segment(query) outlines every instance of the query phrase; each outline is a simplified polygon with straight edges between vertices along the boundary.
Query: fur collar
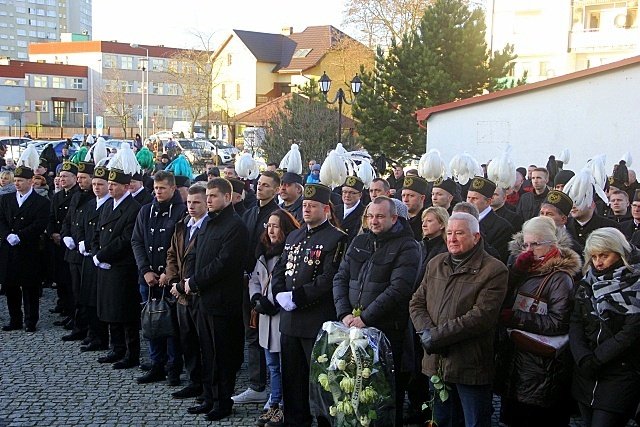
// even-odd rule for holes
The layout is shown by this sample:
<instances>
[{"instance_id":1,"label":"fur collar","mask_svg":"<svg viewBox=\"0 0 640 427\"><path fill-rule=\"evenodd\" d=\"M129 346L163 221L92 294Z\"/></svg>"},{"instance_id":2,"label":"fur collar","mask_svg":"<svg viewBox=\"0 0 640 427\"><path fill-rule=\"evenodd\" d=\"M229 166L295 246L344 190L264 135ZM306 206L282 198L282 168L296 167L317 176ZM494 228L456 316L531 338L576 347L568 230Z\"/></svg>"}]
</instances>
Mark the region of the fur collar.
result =
<instances>
[{"instance_id":1,"label":"fur collar","mask_svg":"<svg viewBox=\"0 0 640 427\"><path fill-rule=\"evenodd\" d=\"M571 249L572 241L570 236L565 229L561 229L557 246L561 253L561 258L551 259L542 265L539 271L532 272L535 274L545 275L553 271L563 271L573 276L580 271L582 264L581 258L576 252ZM518 232L509 244L509 249L511 254L516 257L526 250L523 248L524 238L523 232Z\"/></svg>"}]
</instances>

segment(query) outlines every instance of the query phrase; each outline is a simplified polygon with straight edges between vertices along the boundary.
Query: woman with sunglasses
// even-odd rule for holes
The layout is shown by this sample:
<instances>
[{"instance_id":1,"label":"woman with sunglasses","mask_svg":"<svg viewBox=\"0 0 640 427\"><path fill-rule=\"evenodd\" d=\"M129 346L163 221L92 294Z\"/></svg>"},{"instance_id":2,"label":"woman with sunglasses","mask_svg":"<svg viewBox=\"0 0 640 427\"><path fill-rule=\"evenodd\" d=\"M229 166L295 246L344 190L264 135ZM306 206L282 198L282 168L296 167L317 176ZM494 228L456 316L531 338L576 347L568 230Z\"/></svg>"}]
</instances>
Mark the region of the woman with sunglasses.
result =
<instances>
[{"instance_id":1,"label":"woman with sunglasses","mask_svg":"<svg viewBox=\"0 0 640 427\"><path fill-rule=\"evenodd\" d=\"M634 415L640 396L640 251L628 243L620 230L608 227L593 231L587 239L584 253L585 263L585 276L577 285L575 308L571 319L570 336L571 351L576 364L574 371L572 392L579 405L581 415L586 427L625 426L630 418Z\"/></svg>"},{"instance_id":2,"label":"woman with sunglasses","mask_svg":"<svg viewBox=\"0 0 640 427\"><path fill-rule=\"evenodd\" d=\"M510 426L569 426L569 417L565 396L569 395L570 379L570 354L564 347L568 347L568 335L570 318L573 305L573 275L580 271L581 263L579 255L571 249L571 239L564 229L557 228L552 220L546 217L535 217L524 223L523 230L515 235L510 247L513 263L509 268L509 291L505 303L506 309L500 313L501 324L508 329L502 329L502 339L497 360L496 391L501 397L500 422ZM562 337L563 346L552 355L544 355L515 339L521 331L544 337Z\"/></svg>"}]
</instances>

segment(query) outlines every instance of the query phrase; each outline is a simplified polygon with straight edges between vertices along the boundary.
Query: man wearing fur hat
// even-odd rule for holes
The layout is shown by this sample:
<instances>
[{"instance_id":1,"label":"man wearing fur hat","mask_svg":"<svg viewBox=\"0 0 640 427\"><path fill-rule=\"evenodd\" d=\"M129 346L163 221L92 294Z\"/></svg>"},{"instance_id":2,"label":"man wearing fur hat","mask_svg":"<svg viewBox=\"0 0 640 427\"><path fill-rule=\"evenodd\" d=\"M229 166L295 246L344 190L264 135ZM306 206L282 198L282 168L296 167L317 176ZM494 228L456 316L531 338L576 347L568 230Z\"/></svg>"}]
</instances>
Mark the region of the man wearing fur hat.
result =
<instances>
[{"instance_id":1,"label":"man wearing fur hat","mask_svg":"<svg viewBox=\"0 0 640 427\"><path fill-rule=\"evenodd\" d=\"M41 276L40 268L44 264L39 250L40 236L44 231L47 225L49 206L49 201L35 192L32 187L34 173L32 168L25 166L18 166L15 171L14 182L16 193L6 195L0 198L0 238L2 242L0 246L0 281L4 286L10 319L9 323L1 328L4 332L23 328L23 313L21 307L24 301L24 313L25 331L34 333L39 317L39 296Z\"/></svg>"},{"instance_id":2,"label":"man wearing fur hat","mask_svg":"<svg viewBox=\"0 0 640 427\"><path fill-rule=\"evenodd\" d=\"M335 214L341 229L349 236L349 243L353 240L359 231L362 224L362 217L366 208L361 201L364 184L360 178L355 176L348 176L342 186L342 204L335 206Z\"/></svg>"}]
</instances>

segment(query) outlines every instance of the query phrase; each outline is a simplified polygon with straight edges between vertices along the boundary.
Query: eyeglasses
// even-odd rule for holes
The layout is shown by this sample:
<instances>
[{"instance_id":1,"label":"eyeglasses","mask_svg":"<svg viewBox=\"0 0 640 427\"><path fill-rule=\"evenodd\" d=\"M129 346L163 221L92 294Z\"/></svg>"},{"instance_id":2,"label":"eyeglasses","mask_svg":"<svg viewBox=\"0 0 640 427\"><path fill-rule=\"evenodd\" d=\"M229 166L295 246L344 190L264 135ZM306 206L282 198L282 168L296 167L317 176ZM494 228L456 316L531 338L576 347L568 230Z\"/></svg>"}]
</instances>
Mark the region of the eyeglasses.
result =
<instances>
[{"instance_id":1,"label":"eyeglasses","mask_svg":"<svg viewBox=\"0 0 640 427\"><path fill-rule=\"evenodd\" d=\"M539 246L552 243L552 241L543 241L541 242L535 242L527 243L523 243L523 248L528 249L530 248L533 249Z\"/></svg>"},{"instance_id":2,"label":"eyeglasses","mask_svg":"<svg viewBox=\"0 0 640 427\"><path fill-rule=\"evenodd\" d=\"M352 191L347 191L343 190L342 193L342 195L347 195L354 196L360 194L360 192Z\"/></svg>"}]
</instances>

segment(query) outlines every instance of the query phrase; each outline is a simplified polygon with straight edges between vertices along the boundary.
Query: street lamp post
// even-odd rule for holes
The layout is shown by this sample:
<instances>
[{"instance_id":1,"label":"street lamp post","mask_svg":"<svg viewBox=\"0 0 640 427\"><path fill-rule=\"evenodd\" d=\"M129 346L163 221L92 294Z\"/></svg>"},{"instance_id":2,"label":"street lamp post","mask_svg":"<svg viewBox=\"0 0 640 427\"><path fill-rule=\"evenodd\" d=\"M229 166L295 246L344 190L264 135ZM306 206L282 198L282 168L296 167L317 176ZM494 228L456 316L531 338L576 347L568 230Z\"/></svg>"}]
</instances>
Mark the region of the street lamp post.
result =
<instances>
[{"instance_id":1,"label":"street lamp post","mask_svg":"<svg viewBox=\"0 0 640 427\"><path fill-rule=\"evenodd\" d=\"M141 104L142 114L142 124L141 137L144 142L145 138L145 134L147 133L148 125L148 96L149 74L149 52L148 48L142 47L135 43L131 43L130 46L133 48L145 49L146 53L146 68L141 66L142 76ZM146 93L146 109L145 106L145 91ZM146 71L146 82L145 79L145 69Z\"/></svg>"},{"instance_id":2,"label":"street lamp post","mask_svg":"<svg viewBox=\"0 0 640 427\"><path fill-rule=\"evenodd\" d=\"M325 71L319 80L320 91L324 94L325 101L330 104L334 104L338 102L339 109L338 122L338 143L341 143L342 115L342 106L343 102L351 106L356 100L362 86L362 82L356 73L355 76L350 83L352 92L354 96L353 101L349 102L343 89L339 88L333 101L329 101L327 97L331 84L331 80L327 75Z\"/></svg>"}]
</instances>

